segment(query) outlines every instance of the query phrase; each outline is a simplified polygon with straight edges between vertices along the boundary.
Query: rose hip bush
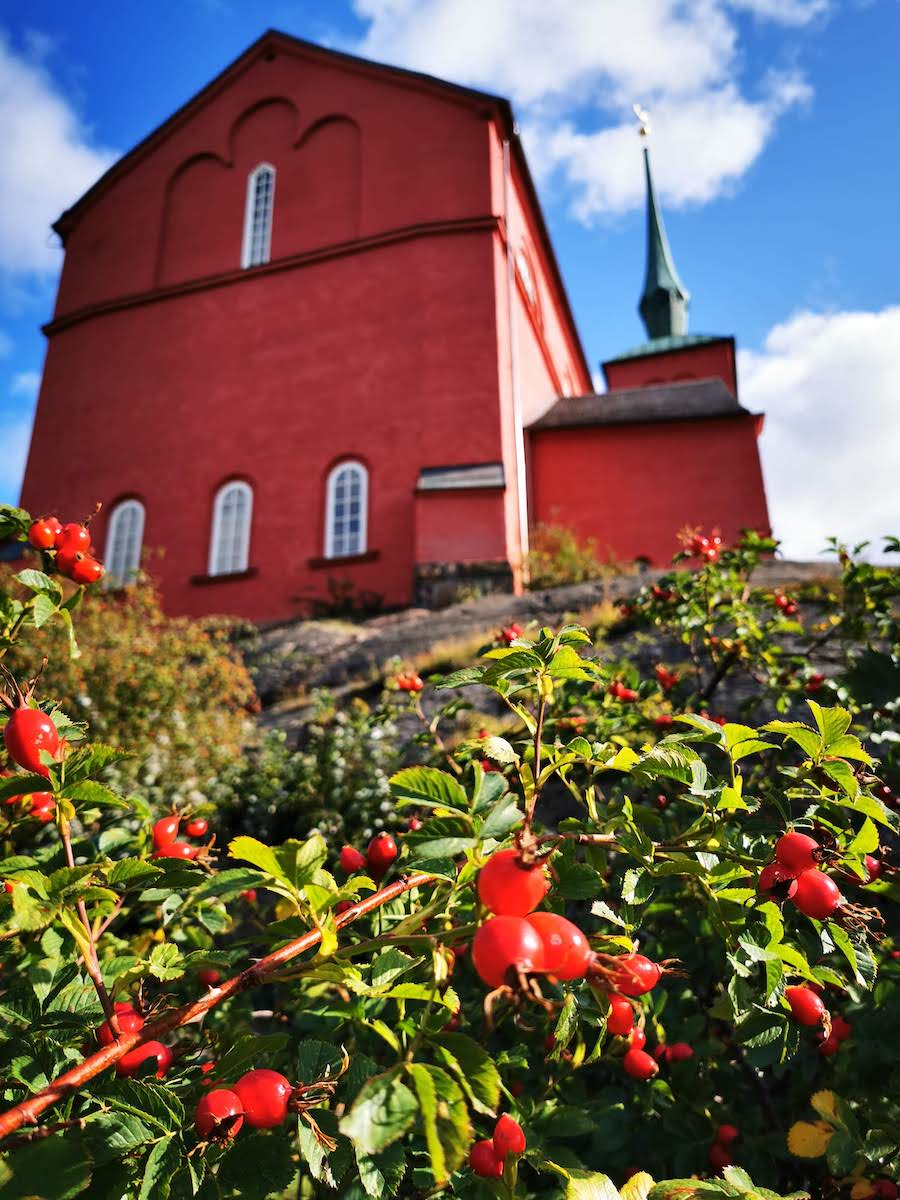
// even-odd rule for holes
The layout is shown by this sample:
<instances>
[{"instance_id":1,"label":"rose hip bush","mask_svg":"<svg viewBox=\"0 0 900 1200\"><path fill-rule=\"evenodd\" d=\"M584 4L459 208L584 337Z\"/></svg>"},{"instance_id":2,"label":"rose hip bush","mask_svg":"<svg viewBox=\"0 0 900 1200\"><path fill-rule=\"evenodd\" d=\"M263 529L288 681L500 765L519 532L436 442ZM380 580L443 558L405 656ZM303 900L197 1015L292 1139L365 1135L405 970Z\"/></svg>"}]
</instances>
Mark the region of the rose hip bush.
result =
<instances>
[{"instance_id":1,"label":"rose hip bush","mask_svg":"<svg viewBox=\"0 0 900 1200\"><path fill-rule=\"evenodd\" d=\"M900 968L891 938L900 891L892 858L898 819L859 704L841 704L840 683L760 725L712 718L674 682L598 660L585 629L518 629L454 676L404 689L419 712L428 691L449 701L424 723L435 740L428 762L396 770L389 783L402 823L358 846L329 844L321 834L272 844L248 831L220 845L214 812L155 812L104 782L123 749L85 742L83 728L41 683L41 638L34 636L35 660L3 675L3 738L0 978L0 1187L9 1198L143 1200L290 1197L496 1197L628 1200L803 1195L894 1198L900 1162L896 1031L900 1014ZM80 593L61 588L56 534L42 534L42 570L20 571L0 597L0 666L23 632L67 625ZM699 572L674 575L681 590L706 589L693 649L696 667L741 598L724 599L730 552L710 540ZM437 732L471 687L510 714L503 734L453 742ZM0 509L0 536L25 539L33 523L26 513ZM556 792L578 807L554 829L539 819ZM888 608L867 652L893 658ZM652 592L637 603L654 620Z\"/></svg>"}]
</instances>

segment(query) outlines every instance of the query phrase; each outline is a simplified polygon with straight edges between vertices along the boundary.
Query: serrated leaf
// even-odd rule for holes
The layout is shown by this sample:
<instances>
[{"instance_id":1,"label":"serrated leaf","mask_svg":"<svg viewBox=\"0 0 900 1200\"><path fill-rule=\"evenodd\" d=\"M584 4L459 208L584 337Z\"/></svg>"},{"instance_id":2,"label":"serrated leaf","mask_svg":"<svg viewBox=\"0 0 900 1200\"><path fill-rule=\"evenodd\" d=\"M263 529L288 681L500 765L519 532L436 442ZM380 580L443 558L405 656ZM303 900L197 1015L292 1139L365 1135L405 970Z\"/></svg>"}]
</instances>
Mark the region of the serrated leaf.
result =
<instances>
[{"instance_id":1,"label":"serrated leaf","mask_svg":"<svg viewBox=\"0 0 900 1200\"><path fill-rule=\"evenodd\" d=\"M399 1078L399 1067L366 1081L351 1109L340 1121L340 1131L365 1154L374 1155L402 1137L414 1123L418 1109L416 1096Z\"/></svg>"},{"instance_id":2,"label":"serrated leaf","mask_svg":"<svg viewBox=\"0 0 900 1200\"><path fill-rule=\"evenodd\" d=\"M181 1152L179 1144L173 1136L161 1140L154 1145L144 1163L140 1189L136 1200L168 1200L171 1181L181 1162Z\"/></svg>"},{"instance_id":3,"label":"serrated leaf","mask_svg":"<svg viewBox=\"0 0 900 1200\"><path fill-rule=\"evenodd\" d=\"M247 836L239 836L231 841L228 848L229 857L242 861L248 862L268 875L285 883L290 883L275 850L254 838Z\"/></svg>"},{"instance_id":4,"label":"serrated leaf","mask_svg":"<svg viewBox=\"0 0 900 1200\"><path fill-rule=\"evenodd\" d=\"M442 1068L413 1063L409 1068L419 1100L420 1111L430 1158L432 1174L437 1185L444 1182L462 1165L472 1137L471 1126L465 1101L460 1087Z\"/></svg>"},{"instance_id":5,"label":"serrated leaf","mask_svg":"<svg viewBox=\"0 0 900 1200\"><path fill-rule=\"evenodd\" d=\"M813 1094L810 1100L810 1104L821 1117L836 1121L837 1119L837 1098L833 1092L828 1090L823 1090Z\"/></svg>"},{"instance_id":6,"label":"serrated leaf","mask_svg":"<svg viewBox=\"0 0 900 1200\"><path fill-rule=\"evenodd\" d=\"M474 847L478 843L471 833L471 827L469 819L461 817L438 817L429 819L417 830L408 832L404 839L409 851L409 866L416 866L432 860L454 857L461 852Z\"/></svg>"},{"instance_id":7,"label":"serrated leaf","mask_svg":"<svg viewBox=\"0 0 900 1200\"><path fill-rule=\"evenodd\" d=\"M620 1190L621 1200L646 1200L650 1191L655 1185L653 1178L648 1173L639 1171L630 1177Z\"/></svg>"},{"instance_id":8,"label":"serrated leaf","mask_svg":"<svg viewBox=\"0 0 900 1200\"><path fill-rule=\"evenodd\" d=\"M484 756L493 761L504 765L516 763L518 759L518 755L510 743L504 738L497 736L492 736L485 739L479 744Z\"/></svg>"},{"instance_id":9,"label":"serrated leaf","mask_svg":"<svg viewBox=\"0 0 900 1200\"><path fill-rule=\"evenodd\" d=\"M516 799L513 795L507 794L488 814L479 832L480 840L501 840L524 819L524 815L518 807Z\"/></svg>"},{"instance_id":10,"label":"serrated leaf","mask_svg":"<svg viewBox=\"0 0 900 1200\"><path fill-rule=\"evenodd\" d=\"M485 1115L494 1115L500 1098L501 1077L492 1057L487 1051L472 1039L460 1033L443 1033L433 1038L433 1044L443 1059L444 1065L451 1069L469 1096L474 1108Z\"/></svg>"},{"instance_id":11,"label":"serrated leaf","mask_svg":"<svg viewBox=\"0 0 900 1200\"><path fill-rule=\"evenodd\" d=\"M230 1081L237 1078L248 1070L258 1066L266 1066L271 1059L281 1052L288 1042L288 1036L281 1033L261 1036L248 1034L238 1037L224 1054L217 1059L214 1076L216 1080Z\"/></svg>"},{"instance_id":12,"label":"serrated leaf","mask_svg":"<svg viewBox=\"0 0 900 1200\"><path fill-rule=\"evenodd\" d=\"M807 703L813 715L817 726L825 744L825 748L829 749L832 743L845 734L851 723L851 716L848 711L838 706L827 708L823 708L815 701L808 698Z\"/></svg>"},{"instance_id":13,"label":"serrated leaf","mask_svg":"<svg viewBox=\"0 0 900 1200\"><path fill-rule=\"evenodd\" d=\"M84 1193L91 1183L91 1162L80 1134L72 1129L18 1147L13 1154L5 1157L4 1162L10 1173L10 1181L3 1186L3 1200L42 1200L45 1196L55 1200L68 1200Z\"/></svg>"},{"instance_id":14,"label":"serrated leaf","mask_svg":"<svg viewBox=\"0 0 900 1200\"><path fill-rule=\"evenodd\" d=\"M267 1133L251 1133L245 1138L243 1131L226 1152L219 1165L216 1180L222 1193L239 1197L263 1198L274 1192L280 1194L291 1184L296 1175L292 1141L286 1138L274 1137Z\"/></svg>"},{"instance_id":15,"label":"serrated leaf","mask_svg":"<svg viewBox=\"0 0 900 1200\"><path fill-rule=\"evenodd\" d=\"M108 871L107 880L111 887L126 887L145 882L147 879L164 874L159 868L146 861L135 858L126 858L116 862Z\"/></svg>"},{"instance_id":16,"label":"serrated leaf","mask_svg":"<svg viewBox=\"0 0 900 1200\"><path fill-rule=\"evenodd\" d=\"M403 804L413 804L429 807L441 807L463 811L468 811L469 801L465 791L459 782L447 772L431 767L408 767L394 774L390 780L391 792L397 802Z\"/></svg>"},{"instance_id":17,"label":"serrated leaf","mask_svg":"<svg viewBox=\"0 0 900 1200\"><path fill-rule=\"evenodd\" d=\"M833 1127L825 1121L808 1122L800 1121L791 1126L787 1135L787 1144L789 1152L796 1157L808 1159L823 1157L834 1133Z\"/></svg>"}]
</instances>

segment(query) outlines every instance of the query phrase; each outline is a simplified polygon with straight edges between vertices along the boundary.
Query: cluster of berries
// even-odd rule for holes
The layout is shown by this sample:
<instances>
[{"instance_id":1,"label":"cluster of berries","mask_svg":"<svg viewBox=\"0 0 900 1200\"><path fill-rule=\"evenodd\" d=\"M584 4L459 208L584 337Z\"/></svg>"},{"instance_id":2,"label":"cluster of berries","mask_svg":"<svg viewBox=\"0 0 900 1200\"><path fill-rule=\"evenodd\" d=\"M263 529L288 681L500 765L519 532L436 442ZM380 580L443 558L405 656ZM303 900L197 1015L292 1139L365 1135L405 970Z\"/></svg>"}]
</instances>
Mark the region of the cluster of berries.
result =
<instances>
[{"instance_id":1,"label":"cluster of berries","mask_svg":"<svg viewBox=\"0 0 900 1200\"><path fill-rule=\"evenodd\" d=\"M655 669L657 678L664 692L668 693L679 683L679 677L677 673L669 671L663 664L658 664Z\"/></svg>"},{"instance_id":2,"label":"cluster of berries","mask_svg":"<svg viewBox=\"0 0 900 1200\"><path fill-rule=\"evenodd\" d=\"M671 1046L659 1045L653 1056L646 1051L646 1036L642 1025L635 1025L635 1006L631 1001L650 992L662 977L662 967L645 956L636 952L609 959L604 967L598 962L592 973L602 974L604 983L612 989L608 997L607 1030L614 1035L628 1038L628 1046L623 1059L623 1068L630 1077L643 1081L651 1079L659 1072L659 1061L680 1061L693 1056L693 1050L685 1043L676 1043Z\"/></svg>"},{"instance_id":3,"label":"cluster of berries","mask_svg":"<svg viewBox=\"0 0 900 1200\"><path fill-rule=\"evenodd\" d=\"M104 574L103 566L92 553L91 538L86 524L72 523L62 525L56 517L46 517L36 521L29 527L28 540L33 547L45 552L55 551L55 564L58 570L78 584L88 585L98 582Z\"/></svg>"},{"instance_id":4,"label":"cluster of berries","mask_svg":"<svg viewBox=\"0 0 900 1200\"><path fill-rule=\"evenodd\" d=\"M732 1165L733 1161L730 1148L740 1135L739 1130L732 1124L720 1124L717 1130L715 1140L708 1153L708 1159L711 1166L717 1171L721 1171L726 1167Z\"/></svg>"},{"instance_id":5,"label":"cluster of berries","mask_svg":"<svg viewBox=\"0 0 900 1200\"><path fill-rule=\"evenodd\" d=\"M411 671L398 673L394 678L394 682L398 690L404 691L408 693L419 693L424 687L424 682L417 673Z\"/></svg>"},{"instance_id":6,"label":"cluster of berries","mask_svg":"<svg viewBox=\"0 0 900 1200\"><path fill-rule=\"evenodd\" d=\"M826 681L826 676L818 672L814 672L808 676L805 682L805 689L807 693L814 694L821 690Z\"/></svg>"},{"instance_id":7,"label":"cluster of berries","mask_svg":"<svg viewBox=\"0 0 900 1200\"><path fill-rule=\"evenodd\" d=\"M522 1154L527 1144L524 1132L518 1122L507 1114L503 1114L497 1121L492 1137L478 1141L472 1146L469 1157L469 1164L474 1173L483 1178L502 1178L507 1157Z\"/></svg>"},{"instance_id":8,"label":"cluster of berries","mask_svg":"<svg viewBox=\"0 0 900 1200\"><path fill-rule=\"evenodd\" d=\"M192 860L201 855L205 850L205 846L194 846L178 840L181 823L181 817L173 813L156 821L152 830L154 858L170 858ZM193 838L202 838L207 834L209 826L205 818L195 817L186 822L184 831L187 836Z\"/></svg>"},{"instance_id":9,"label":"cluster of berries","mask_svg":"<svg viewBox=\"0 0 900 1200\"><path fill-rule=\"evenodd\" d=\"M775 593L773 601L775 606L786 616L794 616L799 610L799 605L793 598L783 593Z\"/></svg>"},{"instance_id":10,"label":"cluster of berries","mask_svg":"<svg viewBox=\"0 0 900 1200\"><path fill-rule=\"evenodd\" d=\"M508 626L500 630L499 640L508 646L512 644L517 639L521 637L523 633L522 627L516 623L512 623Z\"/></svg>"},{"instance_id":11,"label":"cluster of berries","mask_svg":"<svg viewBox=\"0 0 900 1200\"><path fill-rule=\"evenodd\" d=\"M824 853L815 838L792 830L781 837L775 845L775 860L762 869L758 882L759 890L781 901L790 900L804 915L817 920L828 920L844 902L841 892L832 879L817 867L824 857Z\"/></svg>"},{"instance_id":12,"label":"cluster of berries","mask_svg":"<svg viewBox=\"0 0 900 1200\"><path fill-rule=\"evenodd\" d=\"M398 849L396 841L392 835L386 831L382 831L371 840L365 855L350 845L343 846L340 852L339 861L341 869L348 874L353 874L365 868L375 880L380 880L398 856Z\"/></svg>"},{"instance_id":13,"label":"cluster of berries","mask_svg":"<svg viewBox=\"0 0 900 1200\"><path fill-rule=\"evenodd\" d=\"M697 532L691 535L685 543L688 554L692 557L700 558L710 563L714 563L718 560L723 544L721 536L715 530L712 534L708 535Z\"/></svg>"},{"instance_id":14,"label":"cluster of berries","mask_svg":"<svg viewBox=\"0 0 900 1200\"><path fill-rule=\"evenodd\" d=\"M195 1109L194 1121L197 1131L203 1139L224 1142L234 1137L245 1122L250 1128L267 1129L282 1125L287 1118L291 1099L296 1090L286 1077L271 1069L256 1069L244 1074L231 1088L215 1088L202 1097Z\"/></svg>"},{"instance_id":15,"label":"cluster of berries","mask_svg":"<svg viewBox=\"0 0 900 1200\"><path fill-rule=\"evenodd\" d=\"M665 602L669 602L677 599L677 595L672 588L654 583L651 588L651 593L655 599Z\"/></svg>"},{"instance_id":16,"label":"cluster of berries","mask_svg":"<svg viewBox=\"0 0 900 1200\"><path fill-rule=\"evenodd\" d=\"M630 703L639 699L639 693L635 690L626 686L619 680L615 680L607 688L608 694L623 702Z\"/></svg>"},{"instance_id":17,"label":"cluster of berries","mask_svg":"<svg viewBox=\"0 0 900 1200\"><path fill-rule=\"evenodd\" d=\"M54 819L56 810L55 800L51 792L34 792L8 797L4 802L7 807L21 807L24 813L43 824L47 823Z\"/></svg>"},{"instance_id":18,"label":"cluster of berries","mask_svg":"<svg viewBox=\"0 0 900 1200\"><path fill-rule=\"evenodd\" d=\"M151 1059L156 1061L155 1077L162 1079L171 1066L175 1058L170 1048L155 1040L150 1040L134 1048L116 1062L115 1069L118 1076L129 1077L136 1075ZM144 1019L131 1002L117 1002L114 1006L119 1029L122 1034L138 1033L144 1026ZM98 1043L105 1047L113 1044L116 1039L115 1035L108 1021L104 1021L97 1030Z\"/></svg>"}]
</instances>

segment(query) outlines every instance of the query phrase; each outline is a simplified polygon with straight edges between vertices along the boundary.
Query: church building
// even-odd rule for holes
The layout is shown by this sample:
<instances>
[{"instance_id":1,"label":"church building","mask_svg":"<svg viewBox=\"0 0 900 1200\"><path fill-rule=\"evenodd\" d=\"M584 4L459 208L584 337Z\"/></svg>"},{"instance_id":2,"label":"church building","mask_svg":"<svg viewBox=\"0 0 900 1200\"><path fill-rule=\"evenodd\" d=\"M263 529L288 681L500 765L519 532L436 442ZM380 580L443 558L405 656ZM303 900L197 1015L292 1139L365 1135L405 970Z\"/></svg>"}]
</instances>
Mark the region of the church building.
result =
<instances>
[{"instance_id":1,"label":"church building","mask_svg":"<svg viewBox=\"0 0 900 1200\"><path fill-rule=\"evenodd\" d=\"M228 613L258 621L289 618L330 595L379 597L385 606L443 602L460 586L520 590L525 580L529 532L538 522L568 526L614 560L668 562L680 527L717 525L727 542L744 527L769 528L757 443L762 421L738 403L734 339L686 333L688 295L676 272L655 197L647 152L648 262L640 311L650 340L603 364L608 392L596 393L509 104L501 98L413 72L376 64L270 31L115 165L54 224L66 249L21 501L34 514L86 515L102 504L91 531L112 579L126 580L142 563L159 582L167 610L176 614Z\"/></svg>"}]
</instances>

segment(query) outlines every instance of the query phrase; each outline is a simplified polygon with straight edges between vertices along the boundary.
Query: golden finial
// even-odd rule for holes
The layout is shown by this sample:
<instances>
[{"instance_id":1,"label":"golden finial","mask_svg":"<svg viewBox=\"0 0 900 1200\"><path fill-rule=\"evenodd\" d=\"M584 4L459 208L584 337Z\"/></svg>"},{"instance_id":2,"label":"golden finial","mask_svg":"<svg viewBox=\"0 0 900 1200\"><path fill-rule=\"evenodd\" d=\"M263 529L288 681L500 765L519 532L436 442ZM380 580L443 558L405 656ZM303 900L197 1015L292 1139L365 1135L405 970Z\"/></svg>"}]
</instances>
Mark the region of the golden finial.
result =
<instances>
[{"instance_id":1,"label":"golden finial","mask_svg":"<svg viewBox=\"0 0 900 1200\"><path fill-rule=\"evenodd\" d=\"M633 111L638 120L639 124L638 133L641 138L645 138L649 137L650 131L650 114L638 102L632 105Z\"/></svg>"}]
</instances>

